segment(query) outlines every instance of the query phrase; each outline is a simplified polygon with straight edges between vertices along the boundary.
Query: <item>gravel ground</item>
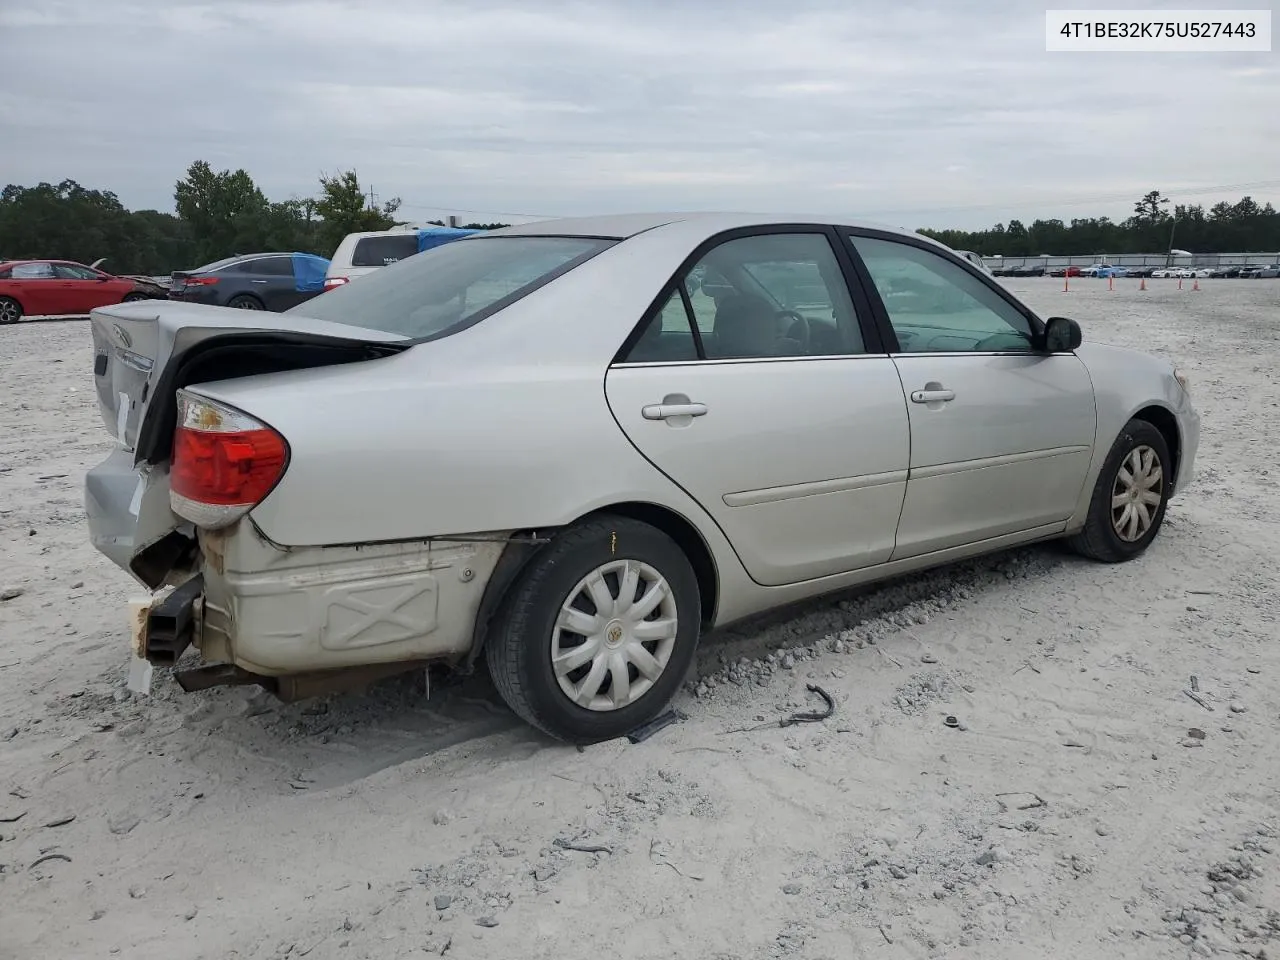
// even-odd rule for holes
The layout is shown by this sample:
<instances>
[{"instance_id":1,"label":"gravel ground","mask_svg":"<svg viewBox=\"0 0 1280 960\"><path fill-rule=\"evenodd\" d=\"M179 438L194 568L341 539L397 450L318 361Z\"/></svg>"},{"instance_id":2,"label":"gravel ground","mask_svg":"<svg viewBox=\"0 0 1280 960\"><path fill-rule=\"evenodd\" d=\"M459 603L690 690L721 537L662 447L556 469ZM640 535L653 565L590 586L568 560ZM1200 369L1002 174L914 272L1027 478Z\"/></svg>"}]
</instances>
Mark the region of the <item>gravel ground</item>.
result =
<instances>
[{"instance_id":1,"label":"gravel ground","mask_svg":"<svg viewBox=\"0 0 1280 960\"><path fill-rule=\"evenodd\" d=\"M127 578L87 545L80 478L110 445L94 404L85 321L27 323L0 331L0 958L17 958L539 958L775 958L1280 957L1280 626L1280 465L1280 283L1206 280L1195 293L1170 281L1119 281L1113 292L1101 281L1009 280L1039 310L1078 318L1087 336L1173 357L1188 373L1204 420L1197 481L1170 510L1162 536L1142 560L1113 568L1081 561L1050 545L1000 555L819 602L707 639L696 678L676 704L688 718L638 746L616 741L580 751L544 741L511 720L481 677L422 694L420 677L388 682L366 693L285 706L242 687L185 696L166 678L149 699L125 693ZM805 684L820 683L838 702L830 721L778 728L776 718L816 706Z\"/></svg>"}]
</instances>

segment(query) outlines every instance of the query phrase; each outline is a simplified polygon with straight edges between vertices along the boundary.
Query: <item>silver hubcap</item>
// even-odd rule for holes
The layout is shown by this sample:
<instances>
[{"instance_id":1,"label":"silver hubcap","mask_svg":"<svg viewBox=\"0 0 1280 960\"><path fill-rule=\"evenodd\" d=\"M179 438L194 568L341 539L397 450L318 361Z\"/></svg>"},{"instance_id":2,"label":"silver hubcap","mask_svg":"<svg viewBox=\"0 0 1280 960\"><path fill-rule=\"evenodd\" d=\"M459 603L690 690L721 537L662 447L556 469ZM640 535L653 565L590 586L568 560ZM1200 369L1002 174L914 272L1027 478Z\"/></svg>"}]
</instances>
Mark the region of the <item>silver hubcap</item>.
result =
<instances>
[{"instance_id":1,"label":"silver hubcap","mask_svg":"<svg viewBox=\"0 0 1280 960\"><path fill-rule=\"evenodd\" d=\"M16 304L10 301L0 302L0 322L10 323L16 321L19 317L19 311Z\"/></svg>"},{"instance_id":2,"label":"silver hubcap","mask_svg":"<svg viewBox=\"0 0 1280 960\"><path fill-rule=\"evenodd\" d=\"M1163 473L1159 457L1153 448L1143 445L1132 450L1124 460L1116 476L1112 493L1112 523L1116 534L1125 542L1137 542L1150 530L1163 497Z\"/></svg>"},{"instance_id":3,"label":"silver hubcap","mask_svg":"<svg viewBox=\"0 0 1280 960\"><path fill-rule=\"evenodd\" d=\"M257 302L251 299L246 298L237 302L236 307L240 309L251 310L258 310L260 308Z\"/></svg>"},{"instance_id":4,"label":"silver hubcap","mask_svg":"<svg viewBox=\"0 0 1280 960\"><path fill-rule=\"evenodd\" d=\"M666 668L675 646L678 629L677 609L674 594L664 577L655 568L636 560L615 560L597 567L571 590L558 615L551 637L552 666L562 692L577 705L593 711L614 711L634 702L648 692Z\"/></svg>"}]
</instances>

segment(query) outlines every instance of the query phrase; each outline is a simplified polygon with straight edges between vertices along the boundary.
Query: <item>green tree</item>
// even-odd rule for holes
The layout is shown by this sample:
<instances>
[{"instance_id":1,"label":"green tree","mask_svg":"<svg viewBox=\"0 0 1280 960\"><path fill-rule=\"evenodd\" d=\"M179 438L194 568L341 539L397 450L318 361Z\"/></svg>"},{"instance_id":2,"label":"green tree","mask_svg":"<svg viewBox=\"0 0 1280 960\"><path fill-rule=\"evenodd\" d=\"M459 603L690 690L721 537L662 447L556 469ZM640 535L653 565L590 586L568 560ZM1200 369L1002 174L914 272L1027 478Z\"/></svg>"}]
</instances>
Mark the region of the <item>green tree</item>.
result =
<instances>
[{"instance_id":1,"label":"green tree","mask_svg":"<svg viewBox=\"0 0 1280 960\"><path fill-rule=\"evenodd\" d=\"M396 225L395 214L401 205L398 197L377 206L360 185L356 171L350 170L332 176L320 175L321 195L316 201L314 211L322 220L317 229L317 241L325 256L330 256L347 233L384 230Z\"/></svg>"},{"instance_id":2,"label":"green tree","mask_svg":"<svg viewBox=\"0 0 1280 960\"><path fill-rule=\"evenodd\" d=\"M258 252L266 248L266 234L271 212L268 200L244 169L215 172L206 161L196 161L188 168L186 178L177 182L175 189L175 206L179 216L190 225L194 238L196 259L206 262L237 254Z\"/></svg>"}]
</instances>

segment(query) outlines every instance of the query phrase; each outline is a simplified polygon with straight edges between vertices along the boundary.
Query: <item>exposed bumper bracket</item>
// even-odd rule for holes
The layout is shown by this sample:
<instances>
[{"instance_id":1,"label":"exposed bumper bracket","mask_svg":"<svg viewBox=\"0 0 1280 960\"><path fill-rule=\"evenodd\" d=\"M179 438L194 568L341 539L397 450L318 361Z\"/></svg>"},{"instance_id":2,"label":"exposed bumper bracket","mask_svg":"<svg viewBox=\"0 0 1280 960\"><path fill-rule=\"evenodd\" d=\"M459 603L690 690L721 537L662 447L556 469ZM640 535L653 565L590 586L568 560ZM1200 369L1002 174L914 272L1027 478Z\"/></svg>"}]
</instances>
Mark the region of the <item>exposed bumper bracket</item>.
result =
<instances>
[{"instance_id":1,"label":"exposed bumper bracket","mask_svg":"<svg viewBox=\"0 0 1280 960\"><path fill-rule=\"evenodd\" d=\"M196 601L203 595L204 587L203 574L198 574L182 584L147 612L144 658L154 664L166 666L174 665L194 639L196 620L194 609Z\"/></svg>"}]
</instances>

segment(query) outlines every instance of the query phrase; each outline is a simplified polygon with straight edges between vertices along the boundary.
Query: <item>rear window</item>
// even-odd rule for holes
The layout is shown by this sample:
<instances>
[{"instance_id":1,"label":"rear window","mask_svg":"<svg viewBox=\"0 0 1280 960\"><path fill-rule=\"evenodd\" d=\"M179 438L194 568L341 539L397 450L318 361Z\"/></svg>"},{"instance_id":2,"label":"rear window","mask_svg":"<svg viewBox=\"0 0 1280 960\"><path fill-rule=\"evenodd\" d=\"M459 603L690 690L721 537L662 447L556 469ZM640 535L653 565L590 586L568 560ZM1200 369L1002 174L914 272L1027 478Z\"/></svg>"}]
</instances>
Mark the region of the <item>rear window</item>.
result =
<instances>
[{"instance_id":1,"label":"rear window","mask_svg":"<svg viewBox=\"0 0 1280 960\"><path fill-rule=\"evenodd\" d=\"M325 293L287 311L317 319L396 334L415 339L437 339L474 324L560 276L617 242L593 238L538 237L490 237L459 240L428 250Z\"/></svg>"},{"instance_id":2,"label":"rear window","mask_svg":"<svg viewBox=\"0 0 1280 960\"><path fill-rule=\"evenodd\" d=\"M418 254L418 238L414 232L400 235L377 236L363 238L357 241L352 256L352 267L382 267Z\"/></svg>"}]
</instances>

